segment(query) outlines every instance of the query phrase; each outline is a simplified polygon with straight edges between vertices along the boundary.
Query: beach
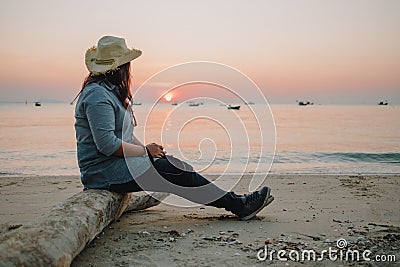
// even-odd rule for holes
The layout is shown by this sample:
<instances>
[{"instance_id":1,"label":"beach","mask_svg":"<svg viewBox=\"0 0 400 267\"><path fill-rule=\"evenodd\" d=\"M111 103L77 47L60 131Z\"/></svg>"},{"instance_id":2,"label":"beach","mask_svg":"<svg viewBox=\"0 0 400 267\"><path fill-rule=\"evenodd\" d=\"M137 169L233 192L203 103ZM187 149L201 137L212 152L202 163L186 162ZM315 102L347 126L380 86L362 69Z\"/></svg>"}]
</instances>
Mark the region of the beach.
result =
<instances>
[{"instance_id":1,"label":"beach","mask_svg":"<svg viewBox=\"0 0 400 267\"><path fill-rule=\"evenodd\" d=\"M276 253L272 255L272 263L269 258L259 260L257 253L266 248L269 254L272 250L299 251L312 248L320 256L321 251L337 247L336 240L345 239L349 248L362 251L368 249L372 251L370 258L377 255L395 255L399 260L400 234L400 217L398 193L400 189L400 175L269 175L264 183L272 188L275 201L259 213L257 217L249 221L239 221L225 210L202 206L184 208L161 204L146 210L124 214L119 220L110 225L96 238L87 247L73 262L72 266L223 266L263 266L271 263L279 266L287 263L277 259ZM2 233L16 229L25 224L34 221L44 212L54 205L83 190L78 176L29 176L25 177L3 177L0 181L0 195L2 206L0 218ZM246 175L233 190L238 193L246 193L250 177ZM324 265L339 265L347 262L329 260L325 254ZM307 264L319 264L312 261Z\"/></svg>"}]
</instances>

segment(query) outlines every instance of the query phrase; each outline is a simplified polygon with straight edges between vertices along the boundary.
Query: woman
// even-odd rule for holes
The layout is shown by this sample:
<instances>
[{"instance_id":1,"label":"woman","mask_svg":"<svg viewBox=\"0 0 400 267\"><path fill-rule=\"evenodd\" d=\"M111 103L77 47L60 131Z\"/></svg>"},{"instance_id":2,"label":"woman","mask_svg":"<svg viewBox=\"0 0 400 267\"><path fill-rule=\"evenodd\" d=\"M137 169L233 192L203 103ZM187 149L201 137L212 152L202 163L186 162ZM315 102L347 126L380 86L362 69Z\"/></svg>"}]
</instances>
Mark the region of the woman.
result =
<instances>
[{"instance_id":1,"label":"woman","mask_svg":"<svg viewBox=\"0 0 400 267\"><path fill-rule=\"evenodd\" d=\"M130 89L130 62L141 55L141 50L128 49L124 39L111 36L104 36L98 41L98 45L87 50L85 57L85 61L89 74L84 81L80 95L75 108L77 149L78 162L81 174L81 179L85 189L104 189L120 193L135 192L144 190L168 192L178 195L194 202L225 209L236 215L242 220L247 220L253 217L264 207L273 201L269 188L265 187L260 190L248 195L238 195L233 192L226 192L218 187L196 172L186 163L165 154L162 145L152 143L145 146L134 136L133 131L136 122L134 118L130 104L132 100Z\"/></svg>"}]
</instances>

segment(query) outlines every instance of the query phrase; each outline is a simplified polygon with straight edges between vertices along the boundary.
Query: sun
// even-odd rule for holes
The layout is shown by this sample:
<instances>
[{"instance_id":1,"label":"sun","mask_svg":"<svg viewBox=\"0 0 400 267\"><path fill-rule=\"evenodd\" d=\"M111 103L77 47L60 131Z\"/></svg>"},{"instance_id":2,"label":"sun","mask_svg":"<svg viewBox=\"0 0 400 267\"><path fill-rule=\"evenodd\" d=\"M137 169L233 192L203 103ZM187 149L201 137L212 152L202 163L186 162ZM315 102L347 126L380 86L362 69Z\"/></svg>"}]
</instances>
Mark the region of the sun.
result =
<instances>
[{"instance_id":1,"label":"sun","mask_svg":"<svg viewBox=\"0 0 400 267\"><path fill-rule=\"evenodd\" d=\"M165 95L164 98L167 102L170 102L172 100L173 96L173 95L169 93Z\"/></svg>"}]
</instances>

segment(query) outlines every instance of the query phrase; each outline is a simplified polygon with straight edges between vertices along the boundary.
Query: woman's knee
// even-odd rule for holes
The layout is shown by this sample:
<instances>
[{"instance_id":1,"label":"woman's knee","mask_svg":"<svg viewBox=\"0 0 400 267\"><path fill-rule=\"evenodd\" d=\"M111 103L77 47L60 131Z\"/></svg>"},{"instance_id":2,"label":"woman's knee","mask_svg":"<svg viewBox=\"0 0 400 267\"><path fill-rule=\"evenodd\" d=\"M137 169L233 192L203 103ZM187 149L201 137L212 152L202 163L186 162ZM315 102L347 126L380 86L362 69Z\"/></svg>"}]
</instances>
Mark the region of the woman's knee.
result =
<instances>
[{"instance_id":1,"label":"woman's knee","mask_svg":"<svg viewBox=\"0 0 400 267\"><path fill-rule=\"evenodd\" d=\"M194 172L194 171L193 167L189 164L179 159L169 155L164 156L166 157L161 158L162 161L160 163L165 165L162 167L167 168L168 168L166 165L167 165L171 168L177 169L177 170L185 172ZM158 162L159 160L155 161Z\"/></svg>"},{"instance_id":2,"label":"woman's knee","mask_svg":"<svg viewBox=\"0 0 400 267\"><path fill-rule=\"evenodd\" d=\"M164 158L157 159L154 164L155 169L159 172L165 173L178 174L182 172L182 171L178 169L175 165L171 164L171 163L168 159L164 157Z\"/></svg>"},{"instance_id":3,"label":"woman's knee","mask_svg":"<svg viewBox=\"0 0 400 267\"><path fill-rule=\"evenodd\" d=\"M159 159L155 161L155 168L160 171L167 172L175 174L179 174L183 172L193 172L194 170L192 166L187 163L180 160L179 159L172 156L166 156L164 157Z\"/></svg>"}]
</instances>

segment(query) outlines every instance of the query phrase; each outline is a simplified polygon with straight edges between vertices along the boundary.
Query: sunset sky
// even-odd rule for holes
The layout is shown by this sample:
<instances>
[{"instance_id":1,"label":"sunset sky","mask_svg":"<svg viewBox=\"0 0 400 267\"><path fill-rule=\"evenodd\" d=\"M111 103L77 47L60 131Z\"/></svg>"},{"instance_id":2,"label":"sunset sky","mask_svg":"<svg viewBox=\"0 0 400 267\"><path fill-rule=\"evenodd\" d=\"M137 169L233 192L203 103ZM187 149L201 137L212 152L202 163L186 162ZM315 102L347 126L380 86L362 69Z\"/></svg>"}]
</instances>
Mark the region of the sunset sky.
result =
<instances>
[{"instance_id":1,"label":"sunset sky","mask_svg":"<svg viewBox=\"0 0 400 267\"><path fill-rule=\"evenodd\" d=\"M345 0L323 1L319 0L233 1L71 1L34 1L6 0L1 2L0 17L1 46L0 51L0 101L33 101L41 99L55 99L69 102L79 90L83 79L87 72L84 63L84 52L103 35L114 35L124 37L129 47L135 47L143 50L143 55L134 61L133 72L134 78L133 89L137 88L150 76L167 67L189 61L214 61L234 67L250 77L260 88L271 103L294 103L295 99L310 100L319 103L340 103L373 104L383 100L400 105L400 0Z\"/></svg>"}]
</instances>

